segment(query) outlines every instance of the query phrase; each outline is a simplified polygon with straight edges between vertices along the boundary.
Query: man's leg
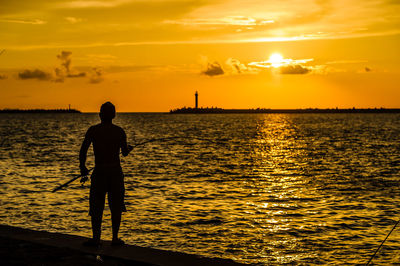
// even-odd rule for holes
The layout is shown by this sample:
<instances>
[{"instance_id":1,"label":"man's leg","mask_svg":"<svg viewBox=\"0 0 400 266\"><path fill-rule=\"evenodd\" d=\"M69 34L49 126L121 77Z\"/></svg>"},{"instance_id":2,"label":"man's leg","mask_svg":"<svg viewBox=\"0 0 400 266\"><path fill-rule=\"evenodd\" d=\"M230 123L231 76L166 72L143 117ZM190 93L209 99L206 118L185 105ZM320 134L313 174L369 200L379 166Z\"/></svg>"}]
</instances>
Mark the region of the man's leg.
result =
<instances>
[{"instance_id":1,"label":"man's leg","mask_svg":"<svg viewBox=\"0 0 400 266\"><path fill-rule=\"evenodd\" d=\"M105 201L105 196L106 192L102 189L102 186L99 186L99 182L95 183L93 178L92 176L92 181L90 191L90 198L89 196L90 208L89 213L91 217L92 231L93 236L92 241L94 243L99 243L101 238L101 229L102 219ZM101 181L100 179L96 181Z\"/></svg>"},{"instance_id":2,"label":"man's leg","mask_svg":"<svg viewBox=\"0 0 400 266\"><path fill-rule=\"evenodd\" d=\"M118 210L119 211L113 211L111 214L112 221L112 225L113 241L117 241L118 240L118 236L121 220L122 212Z\"/></svg>"},{"instance_id":3,"label":"man's leg","mask_svg":"<svg viewBox=\"0 0 400 266\"><path fill-rule=\"evenodd\" d=\"M90 215L91 215L92 233L93 237L83 243L84 246L97 247L100 245L101 233L101 229L102 217L103 211L99 211L95 212L92 208Z\"/></svg>"},{"instance_id":4,"label":"man's leg","mask_svg":"<svg viewBox=\"0 0 400 266\"><path fill-rule=\"evenodd\" d=\"M112 245L123 245L124 243L125 242L118 238L119 228L120 228L122 212L125 211L125 206L123 200L123 193L109 193L108 197L109 201L110 210L111 210L112 229L113 237L112 241Z\"/></svg>"},{"instance_id":5,"label":"man's leg","mask_svg":"<svg viewBox=\"0 0 400 266\"><path fill-rule=\"evenodd\" d=\"M93 240L96 242L100 242L101 236L101 230L102 216L102 212L98 213L96 213L91 215L92 231L93 236Z\"/></svg>"},{"instance_id":6,"label":"man's leg","mask_svg":"<svg viewBox=\"0 0 400 266\"><path fill-rule=\"evenodd\" d=\"M112 242L113 245L122 245L125 243L120 239L118 237L119 230L120 228L122 212L126 211L124 201L124 191L125 193L124 184L124 177L122 171L123 170L119 167L115 169L113 182L110 185L111 188L108 194L108 199L110 210L111 210L112 228L113 237Z\"/></svg>"}]
</instances>

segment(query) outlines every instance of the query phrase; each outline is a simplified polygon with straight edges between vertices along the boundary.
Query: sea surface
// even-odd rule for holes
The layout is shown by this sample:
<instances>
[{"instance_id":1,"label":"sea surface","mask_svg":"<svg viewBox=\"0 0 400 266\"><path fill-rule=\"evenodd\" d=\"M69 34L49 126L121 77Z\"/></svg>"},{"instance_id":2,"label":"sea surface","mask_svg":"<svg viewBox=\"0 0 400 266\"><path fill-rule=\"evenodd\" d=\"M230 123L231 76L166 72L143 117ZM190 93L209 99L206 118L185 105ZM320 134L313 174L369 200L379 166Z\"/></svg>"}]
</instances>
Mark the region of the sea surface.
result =
<instances>
[{"instance_id":1,"label":"sea surface","mask_svg":"<svg viewBox=\"0 0 400 266\"><path fill-rule=\"evenodd\" d=\"M155 138L160 140L136 146L131 155L121 160L125 175L127 213L123 215L121 236L129 244L231 259L240 262L262 265L296 264L300 265L327 264L349 265L354 264L365 264L400 217L400 114L231 114L177 115L157 114L118 114L114 123L124 128L132 145ZM78 180L65 189L51 194L51 190L79 174L78 152L85 133L89 126L99 122L98 114L0 114L0 223L25 228L91 236L90 219L88 215L88 183L81 187ZM400 263L400 225L393 232L373 261L379 265ZM104 217L102 238L107 239L111 237L110 213L107 206ZM90 148L87 167L93 167L93 154Z\"/></svg>"}]
</instances>

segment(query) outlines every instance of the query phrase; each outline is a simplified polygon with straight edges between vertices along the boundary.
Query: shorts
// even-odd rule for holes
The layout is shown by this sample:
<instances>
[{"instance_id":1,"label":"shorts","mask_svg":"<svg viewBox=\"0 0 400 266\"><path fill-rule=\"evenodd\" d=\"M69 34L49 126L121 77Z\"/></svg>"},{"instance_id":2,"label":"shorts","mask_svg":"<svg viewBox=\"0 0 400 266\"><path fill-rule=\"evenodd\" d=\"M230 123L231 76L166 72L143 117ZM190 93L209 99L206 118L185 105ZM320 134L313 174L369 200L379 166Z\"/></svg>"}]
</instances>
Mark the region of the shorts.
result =
<instances>
[{"instance_id":1,"label":"shorts","mask_svg":"<svg viewBox=\"0 0 400 266\"><path fill-rule=\"evenodd\" d=\"M89 209L89 215L102 215L104 209L105 201L106 194L108 193L108 201L111 213L125 212L126 208L124 202L124 195L125 191L124 184L124 177L121 166L105 167L100 167L96 166L91 176L91 181L89 201L90 208Z\"/></svg>"}]
</instances>

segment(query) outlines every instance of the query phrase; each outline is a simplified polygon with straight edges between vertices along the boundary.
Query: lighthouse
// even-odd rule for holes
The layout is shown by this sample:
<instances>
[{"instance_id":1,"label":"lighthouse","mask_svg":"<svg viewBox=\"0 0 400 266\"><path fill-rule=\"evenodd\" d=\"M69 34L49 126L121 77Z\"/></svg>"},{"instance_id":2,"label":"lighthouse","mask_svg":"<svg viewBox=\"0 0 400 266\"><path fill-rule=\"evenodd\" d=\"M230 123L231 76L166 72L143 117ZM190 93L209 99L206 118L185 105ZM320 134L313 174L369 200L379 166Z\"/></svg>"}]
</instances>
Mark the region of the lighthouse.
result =
<instances>
[{"instance_id":1,"label":"lighthouse","mask_svg":"<svg viewBox=\"0 0 400 266\"><path fill-rule=\"evenodd\" d=\"M195 109L198 109L198 93L196 90L195 97Z\"/></svg>"}]
</instances>

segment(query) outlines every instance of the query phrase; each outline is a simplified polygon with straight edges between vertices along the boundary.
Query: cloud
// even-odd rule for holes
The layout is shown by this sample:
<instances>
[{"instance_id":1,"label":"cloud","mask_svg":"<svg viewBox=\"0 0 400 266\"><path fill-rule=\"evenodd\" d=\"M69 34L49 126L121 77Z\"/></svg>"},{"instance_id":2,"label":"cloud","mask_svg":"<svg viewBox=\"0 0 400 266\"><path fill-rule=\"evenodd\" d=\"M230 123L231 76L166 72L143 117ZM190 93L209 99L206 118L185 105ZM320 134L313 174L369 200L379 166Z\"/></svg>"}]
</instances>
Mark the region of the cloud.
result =
<instances>
[{"instance_id":1,"label":"cloud","mask_svg":"<svg viewBox=\"0 0 400 266\"><path fill-rule=\"evenodd\" d=\"M68 51L62 51L60 55L57 55L57 58L61 60L61 65L64 66L68 74L70 69L69 69L71 62L71 56L72 52Z\"/></svg>"},{"instance_id":2,"label":"cloud","mask_svg":"<svg viewBox=\"0 0 400 266\"><path fill-rule=\"evenodd\" d=\"M229 58L226 62L227 65L230 66L233 71L239 74L240 74L247 71L248 69L248 67L240 62L240 61L234 58Z\"/></svg>"},{"instance_id":3,"label":"cloud","mask_svg":"<svg viewBox=\"0 0 400 266\"><path fill-rule=\"evenodd\" d=\"M51 73L50 73L37 69L33 70L25 70L19 73L18 74L18 78L23 80L30 79L46 80L50 80L52 77Z\"/></svg>"},{"instance_id":4,"label":"cloud","mask_svg":"<svg viewBox=\"0 0 400 266\"><path fill-rule=\"evenodd\" d=\"M77 23L82 22L82 19L81 18L71 17L65 17L64 19L70 23L73 24Z\"/></svg>"},{"instance_id":5,"label":"cloud","mask_svg":"<svg viewBox=\"0 0 400 266\"><path fill-rule=\"evenodd\" d=\"M82 0L77 0L75 1L68 1L64 3L61 4L60 7L73 8L107 8L119 6L128 3L132 1L130 0L116 0L112 1L90 0L86 0L80 1Z\"/></svg>"},{"instance_id":6,"label":"cloud","mask_svg":"<svg viewBox=\"0 0 400 266\"><path fill-rule=\"evenodd\" d=\"M283 74L306 74L310 72L311 70L310 68L300 65L286 65L288 66L284 66L280 67L280 73Z\"/></svg>"},{"instance_id":7,"label":"cloud","mask_svg":"<svg viewBox=\"0 0 400 266\"><path fill-rule=\"evenodd\" d=\"M247 65L252 66L253 66L261 68L266 68L287 66L290 65L298 65L306 63L313 61L313 59L286 59L282 58L278 60L272 60L270 59L266 61L254 62L252 62Z\"/></svg>"},{"instance_id":8,"label":"cloud","mask_svg":"<svg viewBox=\"0 0 400 266\"><path fill-rule=\"evenodd\" d=\"M352 64L365 63L369 61L366 60L337 60L335 61L331 61L325 63L327 64Z\"/></svg>"},{"instance_id":9,"label":"cloud","mask_svg":"<svg viewBox=\"0 0 400 266\"><path fill-rule=\"evenodd\" d=\"M201 59L203 61L203 65L206 65L206 70L202 71L201 73L211 77L214 76L229 74L255 74L259 73L264 70L276 69L277 71L274 73L285 74L306 74L311 73L322 74L326 74L327 70L325 66L321 65L309 66L304 66L303 64L313 61L313 59L285 59L281 57L271 57L268 61L254 62L248 63L247 65L234 58L228 58L225 63L223 68L221 64L216 61L212 63L209 62L207 57L203 56Z\"/></svg>"},{"instance_id":10,"label":"cloud","mask_svg":"<svg viewBox=\"0 0 400 266\"><path fill-rule=\"evenodd\" d=\"M107 67L107 72L110 73L130 72L147 71L164 70L168 68L164 66L150 65L128 65L124 66L115 65Z\"/></svg>"},{"instance_id":11,"label":"cloud","mask_svg":"<svg viewBox=\"0 0 400 266\"><path fill-rule=\"evenodd\" d=\"M114 61L118 58L116 56L108 54L87 54L86 56L89 60L90 61L99 62L103 62L107 63L112 62L116 62Z\"/></svg>"},{"instance_id":12,"label":"cloud","mask_svg":"<svg viewBox=\"0 0 400 266\"><path fill-rule=\"evenodd\" d=\"M56 77L55 81L58 82L63 82L65 77L66 78L78 78L85 77L87 73L83 72L75 73L71 71L72 53L71 51L61 51L61 54L57 55L57 57L61 62L61 68L55 68L55 73Z\"/></svg>"},{"instance_id":13,"label":"cloud","mask_svg":"<svg viewBox=\"0 0 400 266\"><path fill-rule=\"evenodd\" d=\"M280 74L306 74L311 72L315 70L316 74L321 72L321 66L305 66L303 65L310 62L314 59L296 59L284 58L279 54L272 54L268 60L264 61L256 62L252 62L247 65L251 66L256 67L260 69L278 69Z\"/></svg>"},{"instance_id":14,"label":"cloud","mask_svg":"<svg viewBox=\"0 0 400 266\"><path fill-rule=\"evenodd\" d=\"M228 58L225 63L226 67L229 70L225 72L227 72L230 74L256 74L260 72L260 69L245 64L240 62L238 59L232 58Z\"/></svg>"},{"instance_id":15,"label":"cloud","mask_svg":"<svg viewBox=\"0 0 400 266\"><path fill-rule=\"evenodd\" d=\"M55 73L55 80L53 81L58 82L64 82L64 78L65 76L62 70L58 68L56 68L54 69Z\"/></svg>"},{"instance_id":16,"label":"cloud","mask_svg":"<svg viewBox=\"0 0 400 266\"><path fill-rule=\"evenodd\" d=\"M102 70L98 68L93 68L91 73L90 74L90 78L89 83L96 84L102 82L104 80Z\"/></svg>"},{"instance_id":17,"label":"cloud","mask_svg":"<svg viewBox=\"0 0 400 266\"><path fill-rule=\"evenodd\" d=\"M350 62L348 61L336 61L329 64L309 64L315 59L294 59L284 58L279 54L272 54L270 58L265 61L245 63L240 62L238 59L232 57L227 59L223 65L216 61L212 63L209 60L207 56L201 56L200 61L205 69L201 73L209 76L228 75L258 74L268 71L274 74L291 75L301 75L308 74L325 75L331 73L345 72L345 70L331 67L331 64L340 64L343 62ZM372 71L370 68L366 67L363 69L363 73ZM357 61L351 61L351 63L355 63Z\"/></svg>"},{"instance_id":18,"label":"cloud","mask_svg":"<svg viewBox=\"0 0 400 266\"><path fill-rule=\"evenodd\" d=\"M399 0L379 0L369 1L361 0L343 1L321 0L292 0L278 1L250 0L246 2L235 0L214 1L208 0L197 1L193 0L100 0L14 1L0 1L2 7L0 11L1 18L17 23L43 24L47 19L49 27L37 27L40 31L32 35L29 43L15 41L26 35L26 27L17 27L11 31L16 38L3 38L2 47L17 49L38 49L49 47L62 49L66 45L70 47L87 47L125 45L188 43L227 43L283 41L293 41L309 39L336 39L373 36L381 36L399 34ZM85 27L68 27L67 23L79 23L82 17L85 22ZM67 31L71 33L66 40L64 35ZM53 30L54 25L65 27ZM64 25L58 24L61 18Z\"/></svg>"},{"instance_id":19,"label":"cloud","mask_svg":"<svg viewBox=\"0 0 400 266\"><path fill-rule=\"evenodd\" d=\"M238 26L251 26L264 25L274 23L274 20L256 19L251 17L241 16L226 16L228 17L216 18L202 18L192 19L170 20L166 20L162 23L169 24L177 24L187 26L212 25L211 26L223 25Z\"/></svg>"},{"instance_id":20,"label":"cloud","mask_svg":"<svg viewBox=\"0 0 400 266\"><path fill-rule=\"evenodd\" d=\"M68 51L61 51L61 53L56 56L61 62L60 67L55 67L53 73L46 72L38 69L32 70L25 70L19 73L18 74L18 78L23 80L30 79L46 80L56 82L64 82L65 78L82 78L87 76L87 72L80 72L74 71L71 67L71 60L72 52Z\"/></svg>"},{"instance_id":21,"label":"cloud","mask_svg":"<svg viewBox=\"0 0 400 266\"><path fill-rule=\"evenodd\" d=\"M86 73L84 72L79 72L81 73L72 74L68 74L67 77L70 78L76 78L85 77L86 75Z\"/></svg>"},{"instance_id":22,"label":"cloud","mask_svg":"<svg viewBox=\"0 0 400 266\"><path fill-rule=\"evenodd\" d=\"M207 64L207 68L206 70L201 73L204 74L208 76L212 76L223 75L225 73L221 66L218 62L215 61L214 63L209 63Z\"/></svg>"},{"instance_id":23,"label":"cloud","mask_svg":"<svg viewBox=\"0 0 400 266\"><path fill-rule=\"evenodd\" d=\"M38 19L29 20L17 19L1 19L0 22L15 23L23 24L40 25L46 24L48 22Z\"/></svg>"}]
</instances>

